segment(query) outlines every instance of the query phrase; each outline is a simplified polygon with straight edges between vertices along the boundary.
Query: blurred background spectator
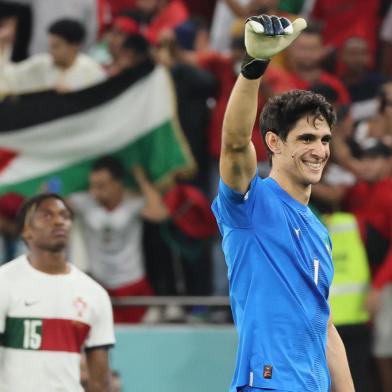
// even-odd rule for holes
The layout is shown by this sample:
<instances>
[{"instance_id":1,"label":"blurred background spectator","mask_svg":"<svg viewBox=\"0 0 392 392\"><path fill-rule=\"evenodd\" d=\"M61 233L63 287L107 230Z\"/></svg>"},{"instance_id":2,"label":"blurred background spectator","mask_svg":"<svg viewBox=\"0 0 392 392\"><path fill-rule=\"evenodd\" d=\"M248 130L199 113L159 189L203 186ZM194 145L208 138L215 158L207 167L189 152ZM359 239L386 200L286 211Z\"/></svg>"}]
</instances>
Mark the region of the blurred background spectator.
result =
<instances>
[{"instance_id":1,"label":"blurred background spectator","mask_svg":"<svg viewBox=\"0 0 392 392\"><path fill-rule=\"evenodd\" d=\"M85 243L88 262L88 270L95 279L106 288L111 296L115 298L127 296L142 295L148 296L154 294L146 277L142 244L142 218L157 221L167 219L168 213L160 199L159 195L148 181L141 168L134 168L133 174L142 192L141 196L133 194L125 188L124 183L128 174L120 161L112 157L102 157L93 164L89 179L89 192L77 193L70 196L69 202L81 224L81 230ZM114 319L115 323L134 322L140 322L145 314L144 308L122 306L114 308Z\"/></svg>"},{"instance_id":2,"label":"blurred background spectator","mask_svg":"<svg viewBox=\"0 0 392 392\"><path fill-rule=\"evenodd\" d=\"M97 5L95 0L63 0L59 2L42 0L8 0L4 3L20 4L30 7L32 20L31 23L31 32L29 50L30 55L46 52L47 48L47 31L50 25L57 20L64 18L76 19L80 22L86 32L85 48L93 44L97 37L98 28L97 21Z\"/></svg>"},{"instance_id":3,"label":"blurred background spectator","mask_svg":"<svg viewBox=\"0 0 392 392\"><path fill-rule=\"evenodd\" d=\"M267 84L271 76L274 80L283 78L286 82L285 90L297 88L300 89L309 89L312 85L321 84L319 83L328 85L338 93L337 104L347 104L350 100L348 92L342 83L337 77L323 69L323 61L325 57L325 48L323 44L320 26L310 24L288 49L286 54L285 63L285 70L277 68L272 68L267 78ZM271 89L273 93L277 93L282 92L282 86L279 87L279 92L271 82ZM273 76L275 71L278 76Z\"/></svg>"},{"instance_id":4,"label":"blurred background spectator","mask_svg":"<svg viewBox=\"0 0 392 392\"><path fill-rule=\"evenodd\" d=\"M138 65L142 64L151 59L151 54L149 42L140 34L131 34L125 38L120 47L114 61L107 67L107 71L110 76L114 76L120 73L138 66Z\"/></svg>"},{"instance_id":5,"label":"blurred background spectator","mask_svg":"<svg viewBox=\"0 0 392 392\"><path fill-rule=\"evenodd\" d=\"M382 83L387 80L382 74L371 68L371 58L369 44L364 38L353 36L344 42L339 54L340 58L339 64L340 68L337 72L349 92L352 103L351 111L354 121L359 121L373 116L377 110L377 102L375 98L378 93Z\"/></svg>"},{"instance_id":6,"label":"blurred background spectator","mask_svg":"<svg viewBox=\"0 0 392 392\"><path fill-rule=\"evenodd\" d=\"M380 69L383 74L389 77L392 76L392 66L391 68L392 62L392 5L389 5L388 11L383 20L380 30L381 55Z\"/></svg>"},{"instance_id":7,"label":"blurred background spectator","mask_svg":"<svg viewBox=\"0 0 392 392\"><path fill-rule=\"evenodd\" d=\"M133 18L122 15L114 18L110 24L102 33L98 41L90 48L88 52L90 56L103 65L111 76L111 68L116 69L116 64L117 64L120 51L125 40L130 35L139 33L139 25Z\"/></svg>"},{"instance_id":8,"label":"blurred background spectator","mask_svg":"<svg viewBox=\"0 0 392 392\"><path fill-rule=\"evenodd\" d=\"M208 139L207 130L210 118L210 111L207 101L215 93L216 83L214 76L209 72L198 67L190 57L199 51L204 51L204 42L209 39L200 35L208 29L204 21L192 19L176 27L172 34L168 33L162 37L157 53L157 60L166 65L171 72L176 90L179 121L198 165L198 172L192 183L208 193L208 178L209 163L208 154Z\"/></svg>"},{"instance_id":9,"label":"blurred background spectator","mask_svg":"<svg viewBox=\"0 0 392 392\"><path fill-rule=\"evenodd\" d=\"M135 19L138 23L140 27L140 31L144 34L149 41L155 44L159 41L161 34L167 30L175 28L178 25L187 20L189 14L187 9L181 0L135 0L135 6L130 10L125 13Z\"/></svg>"},{"instance_id":10,"label":"blurred background spectator","mask_svg":"<svg viewBox=\"0 0 392 392\"><path fill-rule=\"evenodd\" d=\"M377 30L379 26L380 17L379 13L380 1L376 0L369 1L365 0L348 0L343 4L338 0L316 0L312 10L311 17L322 24L322 31L323 41L330 56L335 57L336 53L347 39L351 37L361 37L368 43L370 50L370 57L372 65L374 65L377 45Z\"/></svg>"},{"instance_id":11,"label":"blurred background spectator","mask_svg":"<svg viewBox=\"0 0 392 392\"><path fill-rule=\"evenodd\" d=\"M247 17L263 13L274 15L283 16L293 20L294 15L290 14L287 10L295 10L299 9L298 6L290 7L290 1L283 2L279 2L279 0L219 0L216 4L216 8L215 10L211 28L211 45L213 49L223 52L230 48L230 32L234 24L236 29L243 28L243 25ZM275 63L280 60L274 60Z\"/></svg>"},{"instance_id":12,"label":"blurred background spectator","mask_svg":"<svg viewBox=\"0 0 392 392\"><path fill-rule=\"evenodd\" d=\"M16 62L26 59L28 55L28 43L31 31L31 12L30 8L22 4L4 2L0 2L0 50L1 56L8 61L12 61Z\"/></svg>"},{"instance_id":13,"label":"blurred background spectator","mask_svg":"<svg viewBox=\"0 0 392 392\"><path fill-rule=\"evenodd\" d=\"M23 253L24 247L22 242L17 235L17 219L16 219L18 211L23 202L24 198L20 195L15 193L8 193L0 196L0 265L10 260Z\"/></svg>"},{"instance_id":14,"label":"blurred background spectator","mask_svg":"<svg viewBox=\"0 0 392 392\"><path fill-rule=\"evenodd\" d=\"M355 142L360 146L367 147L369 143L373 144L375 140L380 140L386 145L390 147L392 146L392 127L391 129L392 121L392 82L385 82L379 90L378 99L378 111L372 118L363 121L359 123L355 130L354 137Z\"/></svg>"},{"instance_id":15,"label":"blurred background spectator","mask_svg":"<svg viewBox=\"0 0 392 392\"><path fill-rule=\"evenodd\" d=\"M56 89L61 92L77 90L84 88L103 80L105 76L103 71L99 64L84 54L80 53L81 45L85 37L85 31L83 27L77 20L67 19L61 19L56 21L48 27L47 35L47 49L48 53L37 54L19 63L15 64L3 59L0 65L0 92L4 94L19 94L51 89Z\"/></svg>"}]
</instances>

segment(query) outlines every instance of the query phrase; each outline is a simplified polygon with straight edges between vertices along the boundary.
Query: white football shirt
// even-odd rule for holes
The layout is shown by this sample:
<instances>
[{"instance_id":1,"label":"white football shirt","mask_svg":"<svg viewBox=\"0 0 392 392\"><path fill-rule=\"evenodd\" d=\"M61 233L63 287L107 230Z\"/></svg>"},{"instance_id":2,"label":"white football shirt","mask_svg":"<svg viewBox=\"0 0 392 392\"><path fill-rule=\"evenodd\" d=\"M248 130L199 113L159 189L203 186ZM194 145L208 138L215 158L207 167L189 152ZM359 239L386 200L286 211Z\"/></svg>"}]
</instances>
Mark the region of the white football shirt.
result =
<instances>
[{"instance_id":1,"label":"white football shirt","mask_svg":"<svg viewBox=\"0 0 392 392\"><path fill-rule=\"evenodd\" d=\"M145 277L142 244L142 222L140 213L145 201L142 197L126 195L121 203L115 209L110 211L99 205L89 193L83 192L71 195L70 199L72 206L80 220L82 234L85 242L88 261L88 269L97 280L107 288L112 289L137 282Z\"/></svg>"},{"instance_id":2,"label":"white football shirt","mask_svg":"<svg viewBox=\"0 0 392 392\"><path fill-rule=\"evenodd\" d=\"M72 265L68 274L53 275L44 273L32 267L25 256L20 257L0 267L0 392L79 392L83 391L80 382L80 352L84 348L114 345L114 333L111 303L107 292L92 279Z\"/></svg>"}]
</instances>

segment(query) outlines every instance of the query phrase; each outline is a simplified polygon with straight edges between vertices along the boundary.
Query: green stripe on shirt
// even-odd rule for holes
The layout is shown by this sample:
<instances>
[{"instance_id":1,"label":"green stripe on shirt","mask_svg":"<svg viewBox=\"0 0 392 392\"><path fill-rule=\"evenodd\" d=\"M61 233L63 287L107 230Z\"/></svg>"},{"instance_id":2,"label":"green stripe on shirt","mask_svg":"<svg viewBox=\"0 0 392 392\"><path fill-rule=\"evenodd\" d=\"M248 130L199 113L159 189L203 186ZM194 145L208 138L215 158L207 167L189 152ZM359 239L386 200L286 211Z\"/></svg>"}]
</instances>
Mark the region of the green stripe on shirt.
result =
<instances>
[{"instance_id":1,"label":"green stripe on shirt","mask_svg":"<svg viewBox=\"0 0 392 392\"><path fill-rule=\"evenodd\" d=\"M51 351L60 352L71 352L80 353L90 329L89 325L79 321L64 319L50 319L28 318L7 317L5 326L5 330L3 340L3 346L9 348L29 350Z\"/></svg>"}]
</instances>

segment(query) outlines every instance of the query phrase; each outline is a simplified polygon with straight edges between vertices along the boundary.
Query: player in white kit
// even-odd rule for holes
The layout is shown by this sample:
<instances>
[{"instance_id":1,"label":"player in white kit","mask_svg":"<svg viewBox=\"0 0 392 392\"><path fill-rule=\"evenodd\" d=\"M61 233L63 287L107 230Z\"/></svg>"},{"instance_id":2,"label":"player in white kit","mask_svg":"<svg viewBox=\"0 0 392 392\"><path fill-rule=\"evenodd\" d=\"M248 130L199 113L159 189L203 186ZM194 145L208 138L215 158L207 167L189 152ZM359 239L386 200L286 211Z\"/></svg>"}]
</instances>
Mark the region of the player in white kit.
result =
<instances>
[{"instance_id":1,"label":"player in white kit","mask_svg":"<svg viewBox=\"0 0 392 392\"><path fill-rule=\"evenodd\" d=\"M27 254L19 257L0 268L0 392L83 392L80 382L80 353L85 350L90 379L89 391L106 392L110 391L110 376L108 350L114 343L114 336L111 304L106 291L93 280L67 261L66 248L73 217L72 212L60 196L53 194L43 194L28 200L22 208L20 214L21 232L28 249Z\"/></svg>"}]
</instances>

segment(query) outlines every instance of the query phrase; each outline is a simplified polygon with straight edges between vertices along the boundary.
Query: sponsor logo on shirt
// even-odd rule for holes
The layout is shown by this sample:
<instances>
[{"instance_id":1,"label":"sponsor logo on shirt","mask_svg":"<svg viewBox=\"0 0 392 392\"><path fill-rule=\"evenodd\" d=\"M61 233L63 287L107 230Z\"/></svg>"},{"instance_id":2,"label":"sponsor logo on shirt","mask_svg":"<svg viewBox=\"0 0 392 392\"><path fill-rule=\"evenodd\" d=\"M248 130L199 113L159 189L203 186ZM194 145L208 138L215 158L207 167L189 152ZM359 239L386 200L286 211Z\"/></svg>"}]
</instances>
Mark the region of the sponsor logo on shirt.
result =
<instances>
[{"instance_id":1,"label":"sponsor logo on shirt","mask_svg":"<svg viewBox=\"0 0 392 392\"><path fill-rule=\"evenodd\" d=\"M28 307L32 306L40 302L40 300L25 300L24 303L25 306Z\"/></svg>"}]
</instances>

